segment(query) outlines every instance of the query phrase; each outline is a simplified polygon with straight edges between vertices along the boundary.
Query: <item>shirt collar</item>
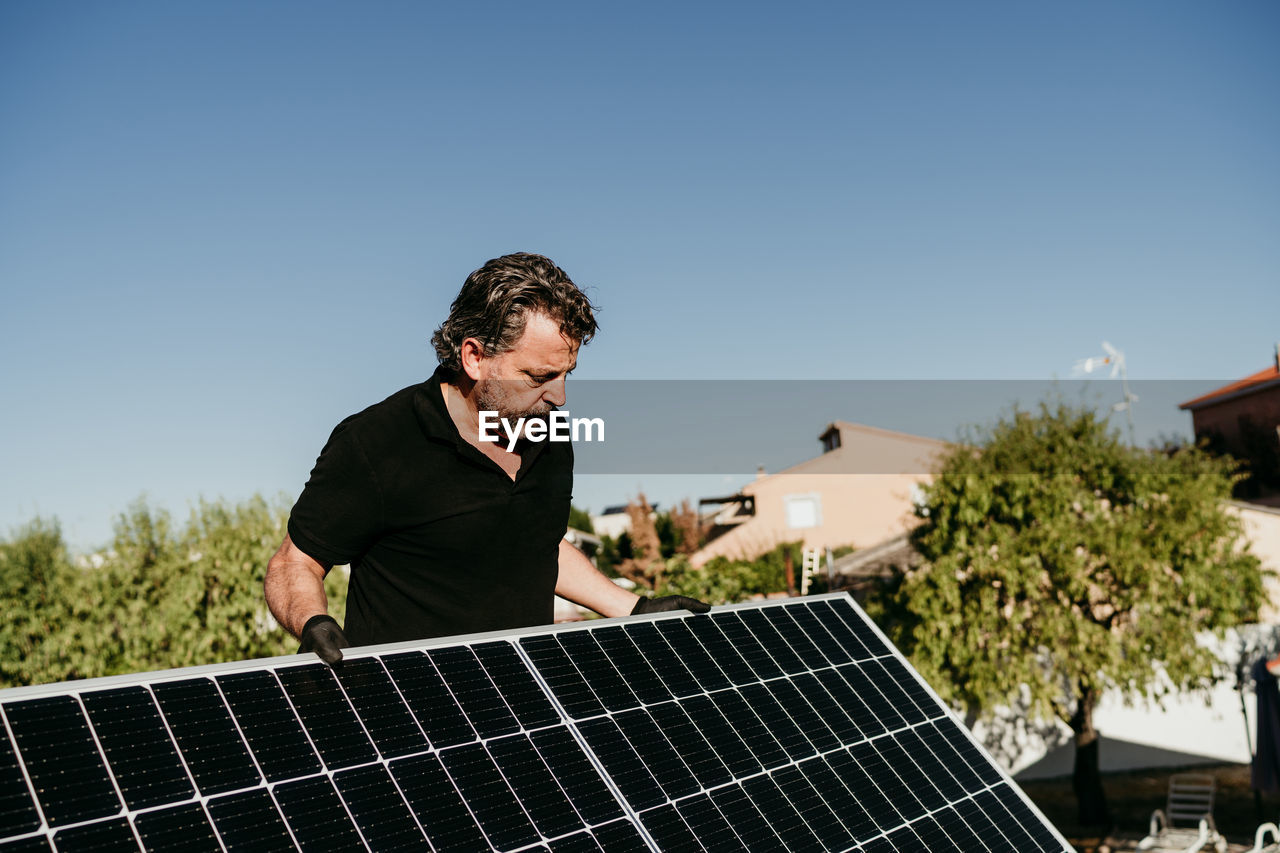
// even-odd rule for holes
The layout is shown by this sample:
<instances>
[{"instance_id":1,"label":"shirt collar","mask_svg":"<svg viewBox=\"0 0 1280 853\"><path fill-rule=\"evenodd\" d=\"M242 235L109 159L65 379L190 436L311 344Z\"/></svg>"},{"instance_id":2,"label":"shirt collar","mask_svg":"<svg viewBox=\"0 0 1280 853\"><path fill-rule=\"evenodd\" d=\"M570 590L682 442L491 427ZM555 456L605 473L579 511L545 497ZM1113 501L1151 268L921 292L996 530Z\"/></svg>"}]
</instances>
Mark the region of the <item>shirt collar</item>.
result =
<instances>
[{"instance_id":1,"label":"shirt collar","mask_svg":"<svg viewBox=\"0 0 1280 853\"><path fill-rule=\"evenodd\" d=\"M423 432L429 438L443 441L461 448L465 443L447 408L441 389L441 383L451 379L451 372L442 366L438 366L431 376L425 383L415 402L416 413Z\"/></svg>"},{"instance_id":2,"label":"shirt collar","mask_svg":"<svg viewBox=\"0 0 1280 853\"><path fill-rule=\"evenodd\" d=\"M443 366L438 366L414 402L418 419L424 433L428 438L452 445L461 453L482 459L496 466L462 437L448 410L441 388L441 383L452 379L452 372ZM521 478L543 451L543 442L532 442L522 439L522 465L516 480Z\"/></svg>"}]
</instances>

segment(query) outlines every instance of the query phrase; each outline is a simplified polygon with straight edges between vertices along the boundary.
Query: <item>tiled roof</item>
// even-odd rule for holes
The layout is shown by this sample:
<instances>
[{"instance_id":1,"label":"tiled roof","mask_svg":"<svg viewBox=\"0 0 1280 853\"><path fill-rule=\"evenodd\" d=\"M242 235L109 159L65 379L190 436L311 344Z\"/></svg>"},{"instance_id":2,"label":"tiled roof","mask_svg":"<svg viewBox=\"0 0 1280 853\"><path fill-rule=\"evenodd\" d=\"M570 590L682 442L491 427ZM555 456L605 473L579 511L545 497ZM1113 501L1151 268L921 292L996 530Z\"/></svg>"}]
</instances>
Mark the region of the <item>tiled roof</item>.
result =
<instances>
[{"instance_id":1,"label":"tiled roof","mask_svg":"<svg viewBox=\"0 0 1280 853\"><path fill-rule=\"evenodd\" d=\"M1274 365L1263 370L1183 403L1178 408L1183 409L1197 409L1209 404L1231 397L1261 389L1265 385L1280 381L1280 366Z\"/></svg>"}]
</instances>

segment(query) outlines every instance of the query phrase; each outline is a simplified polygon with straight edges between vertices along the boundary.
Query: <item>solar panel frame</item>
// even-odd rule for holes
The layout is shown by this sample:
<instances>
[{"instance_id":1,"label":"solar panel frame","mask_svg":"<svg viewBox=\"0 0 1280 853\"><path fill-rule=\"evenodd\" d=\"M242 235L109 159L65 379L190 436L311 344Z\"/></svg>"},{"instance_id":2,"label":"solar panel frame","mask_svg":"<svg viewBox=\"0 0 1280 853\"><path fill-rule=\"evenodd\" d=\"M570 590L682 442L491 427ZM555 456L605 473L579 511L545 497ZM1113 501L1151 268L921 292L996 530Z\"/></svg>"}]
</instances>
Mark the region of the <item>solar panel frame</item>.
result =
<instances>
[{"instance_id":1,"label":"solar panel frame","mask_svg":"<svg viewBox=\"0 0 1280 853\"><path fill-rule=\"evenodd\" d=\"M194 794L164 805L132 810L50 826L19 750L17 765L40 826L0 838L0 845L39 848L39 839L88 832L123 818L137 840L140 825L162 829L178 819L157 814L180 809L217 831L221 819L234 835L231 799L253 797L287 819L291 791L327 785L356 842L364 843L355 813L336 786L335 775L382 766L376 787L385 793L388 779L400 794L400 803L438 850L453 843L424 830L406 779L411 765L438 755L471 744L462 754L493 762L487 743L525 736L545 763L563 763L559 751L572 741L615 801L614 808L571 778L563 786L595 801L580 808L582 826L548 839L533 822L508 836L526 850L625 849L703 849L697 838L726 849L893 849L894 839L944 833L938 815L960 823L971 838L993 837L1002 830L977 803L979 795L1027 849L1071 850L1066 841L846 594L834 594L715 607L711 617L691 617L683 611L347 649L347 661L378 661L427 746L417 753L403 746L383 754L378 738L353 711L373 758L338 757L331 767L279 671L294 681L304 669L319 672L313 655L295 655L0 691L0 750L17 742L7 707L55 695L72 698L89 724L81 696L122 687L145 687L164 717L164 686L203 679L216 687L259 778L249 787L204 789L183 748L183 737L170 730ZM300 775L277 771L269 776L224 687L248 680L278 690L316 762ZM476 679L468 703L480 709L485 730L477 737L474 722L461 715L472 735L435 738L410 694L454 695L446 680L425 693L400 684L390 660L441 676L435 659L457 662ZM862 809L856 788L869 782L895 813L882 784L918 812L925 804L892 769L880 779L839 773L859 766L847 738L856 733L862 744L881 738L870 763L891 768L881 751L892 756L916 785L943 766L947 791L931 784L925 795L934 806L908 821L883 812L874 838L864 837L874 817ZM668 797L648 766L628 767L633 743L613 719L624 717L660 739L644 746L646 753L676 759L664 773L675 797ZM602 666L615 667L609 648L631 661L644 660L635 689ZM512 649L559 719L550 718L504 648ZM401 743L417 743L397 706L392 704ZM322 673L357 712L344 678ZM967 787L951 774L955 761L970 771ZM896 737L918 750L926 745L925 768ZM122 796L109 762L103 761L116 799ZM739 735L712 739L722 724ZM495 661L492 670L475 651L479 646ZM284 819L289 842L299 841L294 827ZM837 720L838 735L818 723ZM944 761L933 749L947 750L954 762ZM671 742L689 750L683 758ZM391 695L382 685L380 703Z\"/></svg>"}]
</instances>

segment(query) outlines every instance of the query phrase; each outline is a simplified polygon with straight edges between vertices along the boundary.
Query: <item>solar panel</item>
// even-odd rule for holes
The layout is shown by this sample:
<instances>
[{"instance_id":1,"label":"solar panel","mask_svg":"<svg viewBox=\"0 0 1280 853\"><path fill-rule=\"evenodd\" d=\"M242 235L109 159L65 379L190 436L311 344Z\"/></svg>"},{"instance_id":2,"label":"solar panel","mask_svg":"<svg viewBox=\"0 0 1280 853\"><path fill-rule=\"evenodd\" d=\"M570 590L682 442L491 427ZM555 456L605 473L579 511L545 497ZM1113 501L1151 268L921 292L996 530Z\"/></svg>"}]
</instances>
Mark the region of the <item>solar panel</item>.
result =
<instances>
[{"instance_id":1,"label":"solar panel","mask_svg":"<svg viewBox=\"0 0 1280 853\"><path fill-rule=\"evenodd\" d=\"M0 691L0 850L336 850L539 851L546 853L660 851L1066 851L1072 849L845 594L720 607L705 615L661 614L351 650L335 671L304 655Z\"/></svg>"}]
</instances>

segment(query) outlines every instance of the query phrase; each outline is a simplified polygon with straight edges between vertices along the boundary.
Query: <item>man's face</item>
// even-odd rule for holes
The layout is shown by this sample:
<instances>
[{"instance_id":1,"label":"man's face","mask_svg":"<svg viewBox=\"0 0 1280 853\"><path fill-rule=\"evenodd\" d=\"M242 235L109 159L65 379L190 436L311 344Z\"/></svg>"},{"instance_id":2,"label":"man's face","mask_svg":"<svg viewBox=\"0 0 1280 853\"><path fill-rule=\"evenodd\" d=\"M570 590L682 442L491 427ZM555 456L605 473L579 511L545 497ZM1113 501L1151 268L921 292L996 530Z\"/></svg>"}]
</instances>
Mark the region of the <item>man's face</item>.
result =
<instances>
[{"instance_id":1,"label":"man's face","mask_svg":"<svg viewBox=\"0 0 1280 853\"><path fill-rule=\"evenodd\" d=\"M576 366L579 344L561 334L559 324L543 314L535 313L528 317L523 335L511 351L489 358L482 358L475 393L476 408L481 411L497 411L500 417L513 421L521 417L543 417L554 407L562 407L566 403L565 378Z\"/></svg>"}]
</instances>

